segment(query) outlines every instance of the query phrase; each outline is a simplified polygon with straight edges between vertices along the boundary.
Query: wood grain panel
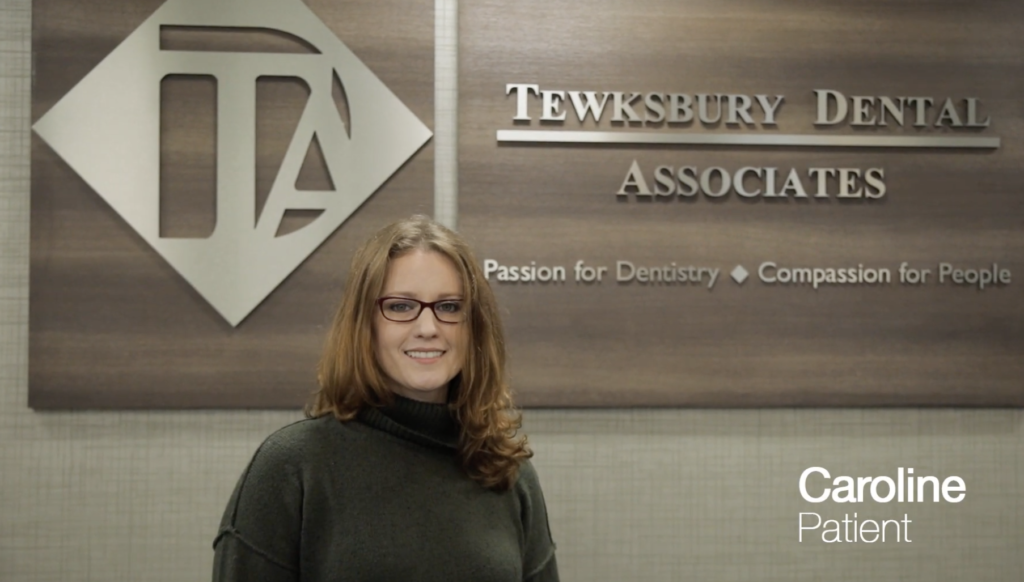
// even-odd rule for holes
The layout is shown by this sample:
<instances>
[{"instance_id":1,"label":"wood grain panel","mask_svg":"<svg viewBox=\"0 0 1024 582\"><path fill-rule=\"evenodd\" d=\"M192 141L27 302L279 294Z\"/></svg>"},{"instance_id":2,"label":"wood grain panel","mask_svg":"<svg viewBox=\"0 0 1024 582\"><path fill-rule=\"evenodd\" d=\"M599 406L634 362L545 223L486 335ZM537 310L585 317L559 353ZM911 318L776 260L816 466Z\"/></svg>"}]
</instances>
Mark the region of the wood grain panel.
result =
<instances>
[{"instance_id":1,"label":"wood grain panel","mask_svg":"<svg viewBox=\"0 0 1024 582\"><path fill-rule=\"evenodd\" d=\"M414 213L433 213L433 150L429 141L235 329L230 326L37 136L32 141L32 189L29 404L35 408L295 408L301 406L315 386L315 367L331 313L340 296L350 258L357 245L383 224ZM390 1L331 2L311 0L308 7L430 128L433 124L433 4ZM89 0L85 1L39 0L33 3L33 47L36 73L33 94L33 120L38 119L163 3L158 1ZM165 136L165 172L173 169L165 190L181 194L209 190L209 174L192 161L197 147L208 147L209 115L188 115L188 107L175 101L164 112L175 117L176 126ZM302 106L301 94L286 88L261 92L259 129L258 188L267 189L297 120L294 108ZM189 236L209 225L209 197L200 195L180 209L178 228Z\"/></svg>"},{"instance_id":2,"label":"wood grain panel","mask_svg":"<svg viewBox=\"0 0 1024 582\"><path fill-rule=\"evenodd\" d=\"M521 403L533 406L1015 406L1024 405L1024 196L1024 110L1019 106L1024 82L1024 58L1018 40L1024 32L1024 5L1003 0L979 6L969 2L864 2L651 0L558 4L529 0L513 3L473 0L460 3L460 228L476 245L480 256L511 265L564 265L570 273L565 284L493 283L502 303L509 332L513 381ZM949 135L949 128L814 126L814 89L833 89L852 95L978 97L992 126L958 133L1002 137L998 150L952 150L726 146L498 145L497 129L579 129L754 133ZM786 95L775 127L687 125L678 130L659 124L577 121L570 107L565 123L539 122L541 100L531 98L532 122L514 122L515 98L505 94L507 83L537 83L541 89ZM738 197L641 200L615 195L635 159L649 180L655 166L798 168L884 168L887 195L879 201L742 199ZM894 274L902 261L935 271L940 260L975 269L995 262L1014 273L1011 285L984 289L940 285L770 286L757 280L756 267L766 260L793 267L886 267ZM613 266L618 259L642 265L691 264L722 269L715 287L604 282L586 285L572 281L573 263ZM740 263L752 273L742 286L728 279L728 272Z\"/></svg>"}]
</instances>

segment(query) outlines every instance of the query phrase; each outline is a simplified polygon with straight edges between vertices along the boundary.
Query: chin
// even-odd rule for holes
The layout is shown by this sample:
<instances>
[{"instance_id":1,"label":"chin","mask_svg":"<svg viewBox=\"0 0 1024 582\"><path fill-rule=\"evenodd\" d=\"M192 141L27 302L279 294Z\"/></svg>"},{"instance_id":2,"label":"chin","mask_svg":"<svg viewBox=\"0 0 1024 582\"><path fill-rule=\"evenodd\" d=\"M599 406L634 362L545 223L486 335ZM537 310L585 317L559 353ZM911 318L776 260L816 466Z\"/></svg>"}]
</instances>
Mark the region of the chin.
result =
<instances>
[{"instance_id":1,"label":"chin","mask_svg":"<svg viewBox=\"0 0 1024 582\"><path fill-rule=\"evenodd\" d=\"M448 384L448 380L440 383L436 381L424 381L422 382L412 382L407 385L409 389L418 392L432 392L446 388Z\"/></svg>"}]
</instances>

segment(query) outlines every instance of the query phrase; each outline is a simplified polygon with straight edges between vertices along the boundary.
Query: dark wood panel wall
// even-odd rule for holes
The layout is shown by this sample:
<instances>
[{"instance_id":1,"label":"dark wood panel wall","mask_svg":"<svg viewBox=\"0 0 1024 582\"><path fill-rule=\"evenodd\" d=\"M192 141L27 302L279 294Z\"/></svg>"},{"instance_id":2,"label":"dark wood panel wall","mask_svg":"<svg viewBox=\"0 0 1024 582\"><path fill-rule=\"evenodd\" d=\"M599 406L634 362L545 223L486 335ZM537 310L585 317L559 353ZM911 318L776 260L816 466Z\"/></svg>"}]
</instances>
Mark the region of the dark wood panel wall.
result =
<instances>
[{"instance_id":1,"label":"dark wood panel wall","mask_svg":"<svg viewBox=\"0 0 1024 582\"><path fill-rule=\"evenodd\" d=\"M564 265L566 282L499 282L492 276L507 318L514 384L522 404L545 406L992 406L1024 404L1024 109L1024 57L1019 40L1024 34L1024 6L1018 2L871 2L654 0L566 3L465 1L460 3L460 229L476 242L480 256L505 266ZM540 90L679 94L785 95L775 123L670 124L577 118L567 95L557 110L567 112L565 121L542 121L542 98L528 96L530 120L517 120L517 96L508 92L508 84L536 84ZM738 135L999 137L999 148L793 147L717 145L498 144L497 130L604 131ZM809 198L617 195L635 161L653 190L655 167L779 168L780 184L792 167L800 174ZM861 96L880 97L934 97L926 127L916 127L909 107L903 127L890 120L887 126L815 125L816 89ZM766 261L785 267L887 268L894 279L889 285L786 285L761 282L756 271ZM840 200L837 179L828 179L829 198L816 198L809 168L883 168L885 196ZM616 260L652 267L672 264L720 269L716 285L615 282ZM985 287L936 282L940 261L962 269L1008 268L1012 282ZM966 98L979 99L978 123L989 117L988 127L935 126L944 99L952 97L966 126ZM574 264L610 267L600 284L574 281ZM926 284L902 284L897 271L902 263L932 272ZM728 275L739 264L751 274L742 285ZM642 116L646 110L641 97L633 107Z\"/></svg>"},{"instance_id":2,"label":"dark wood panel wall","mask_svg":"<svg viewBox=\"0 0 1024 582\"><path fill-rule=\"evenodd\" d=\"M1024 283L1022 169L1024 54L1020 50L1024 7L1015 2L886 2L734 1L548 3L525 0L516 3L460 2L460 227L484 258L509 266L563 266L568 280L555 283L502 282L494 278L509 332L512 380L522 404L533 406L769 406L1021 405L1024 401ZM432 147L421 149L236 329L222 318L38 137L33 139L30 347L30 404L36 408L297 407L314 387L314 368L330 312L338 298L351 252L372 230L394 218L433 210ZM433 16L431 3L310 2L309 7L429 128L433 120ZM33 120L43 115L162 3L39 0L33 4ZM162 223L167 236L202 236L215 218L214 113L208 79L167 78L162 89ZM753 104L754 123L647 122L579 121L565 102L566 121L541 121L542 99L529 96L530 121L515 121L517 98L506 91L509 83L536 84L541 90L704 95L785 96L771 125ZM504 129L614 131L727 135L999 137L999 148L796 147L717 145L498 144L496 132ZM780 185L794 168L810 197L668 196L617 195L635 163L653 190L656 168L778 168ZM257 88L256 207L264 201L301 111L306 89L287 80L267 79ZM848 96L931 96L927 127L898 126L815 125L815 89L839 91ZM769 261L784 267L886 268L894 278L888 285L785 285L760 282L757 267ZM170 48L304 52L303 43L272 35L200 35L171 29L162 41ZM837 178L827 180L828 197L815 197L810 168L883 169L884 196L839 200ZM690 267L719 270L712 289L705 270L700 284L615 282L617 260L643 267ZM976 286L936 282L939 262L970 270L997 265L1012 272L1011 284ZM941 101L950 97L966 122L966 97L975 98L988 127L935 127ZM324 187L321 155L314 147L300 177L304 187ZM901 284L897 269L903 263L933 271L926 285ZM609 268L602 282L576 283L574 265ZM282 229L300 229L312 215L289 214ZM742 285L728 275L739 264L750 272ZM747 188L765 187L748 175ZM642 97L633 108L645 115Z\"/></svg>"},{"instance_id":3,"label":"dark wood panel wall","mask_svg":"<svg viewBox=\"0 0 1024 582\"><path fill-rule=\"evenodd\" d=\"M237 327L232 327L37 135L32 142L32 195L30 333L30 405L36 408L89 408L300 407L315 387L315 367L329 318L339 297L351 256L357 245L383 224L407 215L433 212L433 150L429 142L404 165ZM433 127L434 4L393 1L333 2L311 0L306 4L357 57L428 127ZM215 86L202 77L165 78L163 86L161 164L164 236L203 236L212 230L215 216ZM85 1L39 0L33 3L33 122L41 117L161 5L162 1L89 0ZM269 78L257 88L256 205L263 203L297 123L309 90L292 81ZM303 44L262 30L243 34L227 29L208 36L171 28L161 40L166 49L307 52ZM317 189L326 187L321 153L314 146L297 187ZM284 231L300 228L312 218L300 212L285 218Z\"/></svg>"}]
</instances>

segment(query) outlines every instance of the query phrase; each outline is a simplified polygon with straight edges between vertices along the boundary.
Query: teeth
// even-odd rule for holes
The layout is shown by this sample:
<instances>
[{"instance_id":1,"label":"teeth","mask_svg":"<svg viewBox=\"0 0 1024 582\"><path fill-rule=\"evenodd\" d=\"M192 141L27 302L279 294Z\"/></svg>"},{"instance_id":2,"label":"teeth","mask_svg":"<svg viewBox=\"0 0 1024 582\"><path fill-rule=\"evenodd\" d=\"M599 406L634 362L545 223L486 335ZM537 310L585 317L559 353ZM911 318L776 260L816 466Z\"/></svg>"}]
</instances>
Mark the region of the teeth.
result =
<instances>
[{"instance_id":1,"label":"teeth","mask_svg":"<svg viewBox=\"0 0 1024 582\"><path fill-rule=\"evenodd\" d=\"M445 352L439 351L407 351L407 355L414 358L434 358L439 357Z\"/></svg>"}]
</instances>

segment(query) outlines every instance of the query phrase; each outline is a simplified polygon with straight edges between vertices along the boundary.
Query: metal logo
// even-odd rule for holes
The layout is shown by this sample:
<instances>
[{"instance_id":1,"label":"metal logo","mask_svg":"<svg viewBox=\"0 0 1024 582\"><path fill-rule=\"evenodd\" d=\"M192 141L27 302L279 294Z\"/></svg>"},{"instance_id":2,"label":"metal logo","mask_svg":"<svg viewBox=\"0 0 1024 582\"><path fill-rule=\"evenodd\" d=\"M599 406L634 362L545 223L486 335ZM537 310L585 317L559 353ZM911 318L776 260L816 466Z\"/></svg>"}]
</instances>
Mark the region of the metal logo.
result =
<instances>
[{"instance_id":1,"label":"metal logo","mask_svg":"<svg viewBox=\"0 0 1024 582\"><path fill-rule=\"evenodd\" d=\"M211 304L232 326L236 326L430 138L431 132L300 0L169 0L118 46L32 127L131 227ZM160 236L160 82L166 75L210 75L217 81L216 225L207 238L172 238ZM299 77L310 87L310 95L262 212L255 216L255 86L260 76ZM321 54L283 54L160 50L161 26L269 29L299 37ZM294 185L310 142L318 139L334 191L299 191ZM301 229L278 236L277 231L286 209L323 210L319 216ZM347 129L332 99L333 75L344 84L350 119Z\"/></svg>"}]
</instances>

